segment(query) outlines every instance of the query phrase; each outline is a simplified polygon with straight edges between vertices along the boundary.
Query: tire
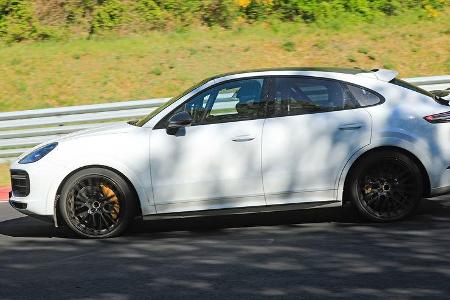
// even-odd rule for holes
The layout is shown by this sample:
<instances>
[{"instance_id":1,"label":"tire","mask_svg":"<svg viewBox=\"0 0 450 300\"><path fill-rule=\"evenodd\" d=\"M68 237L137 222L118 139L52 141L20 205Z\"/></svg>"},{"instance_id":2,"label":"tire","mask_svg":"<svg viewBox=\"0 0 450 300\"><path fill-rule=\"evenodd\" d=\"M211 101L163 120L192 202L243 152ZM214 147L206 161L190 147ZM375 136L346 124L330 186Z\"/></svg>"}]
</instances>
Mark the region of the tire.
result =
<instances>
[{"instance_id":1,"label":"tire","mask_svg":"<svg viewBox=\"0 0 450 300\"><path fill-rule=\"evenodd\" d=\"M372 154L358 163L350 175L347 186L349 198L362 216L372 221L381 222L388 222L400 220L409 216L415 212L423 196L423 184L422 175L418 166L411 158L401 152L381 151Z\"/></svg>"},{"instance_id":2,"label":"tire","mask_svg":"<svg viewBox=\"0 0 450 300\"><path fill-rule=\"evenodd\" d=\"M107 238L119 236L124 232L132 221L136 213L136 203L135 194L126 181L118 174L110 170L102 168L88 168L79 171L69 177L62 189L60 199L58 203L60 213L68 227L74 232L81 237L88 238Z\"/></svg>"}]
</instances>

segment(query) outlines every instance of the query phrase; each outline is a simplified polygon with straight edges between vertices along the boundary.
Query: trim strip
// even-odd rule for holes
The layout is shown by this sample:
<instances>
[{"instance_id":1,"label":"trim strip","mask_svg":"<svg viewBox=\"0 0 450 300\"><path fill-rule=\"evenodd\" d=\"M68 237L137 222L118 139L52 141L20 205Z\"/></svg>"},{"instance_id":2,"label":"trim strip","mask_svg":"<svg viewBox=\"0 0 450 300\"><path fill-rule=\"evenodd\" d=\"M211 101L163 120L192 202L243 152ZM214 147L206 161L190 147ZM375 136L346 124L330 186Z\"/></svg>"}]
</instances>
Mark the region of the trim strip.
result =
<instances>
[{"instance_id":1,"label":"trim strip","mask_svg":"<svg viewBox=\"0 0 450 300\"><path fill-rule=\"evenodd\" d=\"M260 213L267 212L282 211L304 209L309 209L321 207L335 207L341 205L341 201L331 200L332 201L310 202L304 203L288 204L265 206L257 206L241 208L218 209L212 210L195 211L191 211L176 213L168 213L149 215L143 216L143 220L153 220L166 219L183 218L198 217L213 216L224 215L243 214Z\"/></svg>"}]
</instances>

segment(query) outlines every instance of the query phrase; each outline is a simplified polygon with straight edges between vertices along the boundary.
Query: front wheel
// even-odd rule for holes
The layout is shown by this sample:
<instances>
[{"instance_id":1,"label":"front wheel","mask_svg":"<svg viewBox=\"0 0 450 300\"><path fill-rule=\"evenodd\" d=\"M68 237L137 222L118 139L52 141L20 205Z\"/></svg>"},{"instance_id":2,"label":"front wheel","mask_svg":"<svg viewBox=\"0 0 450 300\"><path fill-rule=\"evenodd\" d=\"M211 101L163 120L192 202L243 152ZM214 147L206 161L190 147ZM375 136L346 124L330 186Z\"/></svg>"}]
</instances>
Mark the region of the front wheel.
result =
<instances>
[{"instance_id":1,"label":"front wheel","mask_svg":"<svg viewBox=\"0 0 450 300\"><path fill-rule=\"evenodd\" d=\"M124 232L134 216L136 204L132 191L126 181L120 176L111 170L100 168L88 168L80 171L74 174L67 180L62 189L59 205L60 212L67 226L80 236L88 238L105 238L117 236Z\"/></svg>"},{"instance_id":2,"label":"front wheel","mask_svg":"<svg viewBox=\"0 0 450 300\"><path fill-rule=\"evenodd\" d=\"M400 220L410 215L415 211L419 204L423 194L423 185L420 170L414 161L402 153L382 151L374 154L362 160L356 167L350 175L350 179L347 186L351 200L361 214L372 221L385 222Z\"/></svg>"}]
</instances>

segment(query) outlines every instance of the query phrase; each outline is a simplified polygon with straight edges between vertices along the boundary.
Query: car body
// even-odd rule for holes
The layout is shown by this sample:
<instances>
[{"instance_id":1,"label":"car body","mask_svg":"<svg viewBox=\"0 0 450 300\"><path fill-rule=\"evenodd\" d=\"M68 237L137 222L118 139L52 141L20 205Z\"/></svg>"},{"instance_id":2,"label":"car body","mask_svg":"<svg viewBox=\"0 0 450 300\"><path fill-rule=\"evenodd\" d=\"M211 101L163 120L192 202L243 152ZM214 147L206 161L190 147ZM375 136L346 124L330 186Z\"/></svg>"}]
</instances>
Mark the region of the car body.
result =
<instances>
[{"instance_id":1,"label":"car body","mask_svg":"<svg viewBox=\"0 0 450 300\"><path fill-rule=\"evenodd\" d=\"M10 199L12 206L24 213L54 220L55 224L63 224L58 204L63 188L69 177L86 168L103 168L115 173L124 179L134 193L138 214L146 218L157 218L301 208L343 204L346 197L345 188L352 169L362 158L381 150L404 154L418 167L423 196L447 193L450 188L450 126L447 122L448 103L434 99L432 95L397 79L397 72L383 69L368 71L356 69L310 68L291 68L249 71L222 75L205 80L138 121L102 127L71 134L45 144L56 145L43 158L31 163L20 163L43 144L22 155L11 166L13 189Z\"/></svg>"}]
</instances>

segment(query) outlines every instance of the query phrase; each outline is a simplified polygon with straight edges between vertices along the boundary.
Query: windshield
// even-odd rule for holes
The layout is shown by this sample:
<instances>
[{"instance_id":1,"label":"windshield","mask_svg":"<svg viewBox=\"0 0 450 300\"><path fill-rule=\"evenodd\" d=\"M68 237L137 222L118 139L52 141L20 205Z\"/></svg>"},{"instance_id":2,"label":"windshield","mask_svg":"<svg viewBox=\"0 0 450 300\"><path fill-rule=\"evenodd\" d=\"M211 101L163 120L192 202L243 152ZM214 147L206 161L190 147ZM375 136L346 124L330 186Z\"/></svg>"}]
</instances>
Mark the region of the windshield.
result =
<instances>
[{"instance_id":1,"label":"windshield","mask_svg":"<svg viewBox=\"0 0 450 300\"><path fill-rule=\"evenodd\" d=\"M179 95L171 99L154 110L144 117L138 120L138 121L133 125L141 127L158 114L166 108L181 98L194 90L209 81L211 79L206 79L194 85Z\"/></svg>"}]
</instances>

